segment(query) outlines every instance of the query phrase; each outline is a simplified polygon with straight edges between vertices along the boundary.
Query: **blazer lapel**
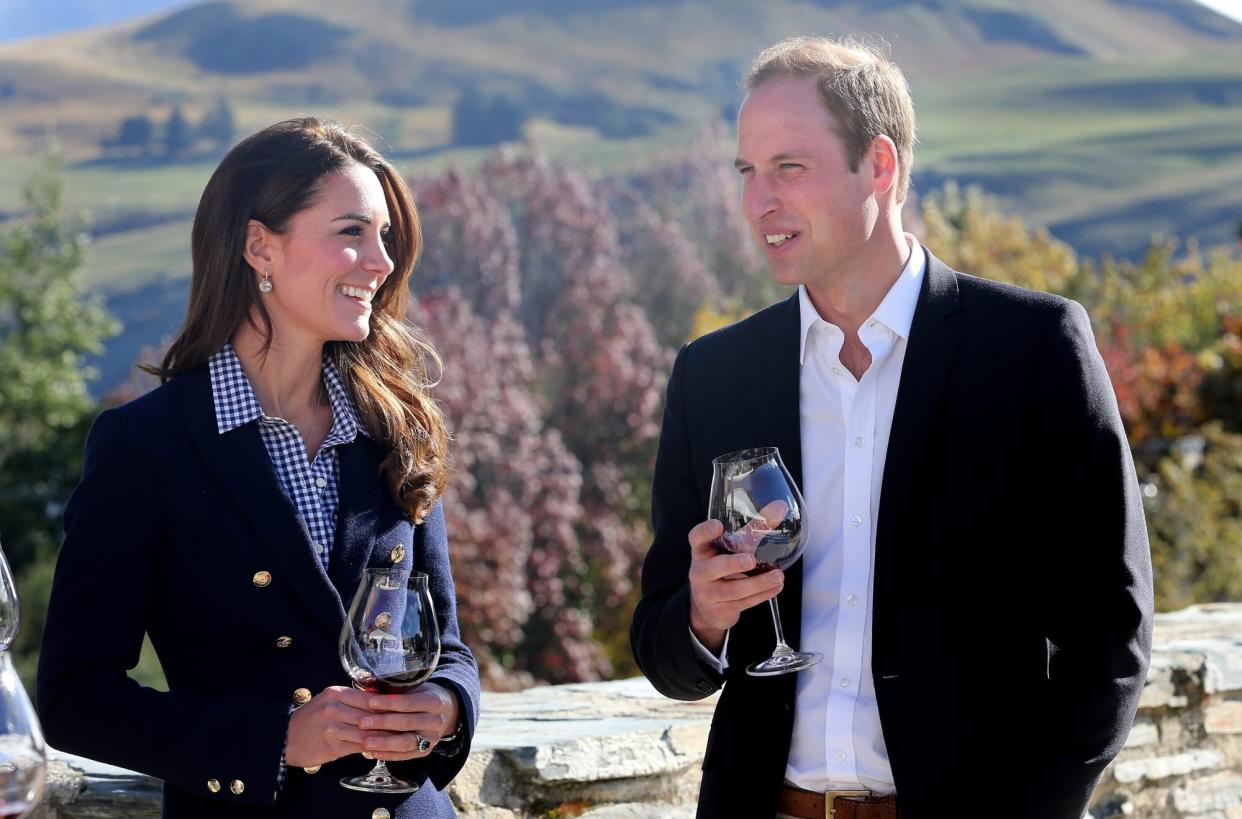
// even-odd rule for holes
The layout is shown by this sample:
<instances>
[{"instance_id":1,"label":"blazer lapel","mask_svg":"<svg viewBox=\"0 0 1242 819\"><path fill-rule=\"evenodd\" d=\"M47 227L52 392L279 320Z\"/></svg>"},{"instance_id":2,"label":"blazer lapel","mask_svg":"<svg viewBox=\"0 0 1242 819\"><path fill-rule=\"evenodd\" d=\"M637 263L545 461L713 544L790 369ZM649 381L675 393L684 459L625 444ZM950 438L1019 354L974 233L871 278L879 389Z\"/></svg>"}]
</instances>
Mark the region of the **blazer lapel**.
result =
<instances>
[{"instance_id":1,"label":"blazer lapel","mask_svg":"<svg viewBox=\"0 0 1242 819\"><path fill-rule=\"evenodd\" d=\"M312 549L310 535L292 503L283 492L255 423L249 423L223 434L218 433L208 371L205 367L184 377L195 380L183 395L182 410L193 441L208 466L258 535L256 540L267 552L272 562L274 583L286 582L307 607L312 616L330 630L339 631L345 616L341 600Z\"/></svg>"},{"instance_id":2,"label":"blazer lapel","mask_svg":"<svg viewBox=\"0 0 1242 819\"><path fill-rule=\"evenodd\" d=\"M388 502L389 490L384 484L379 469L381 460L376 445L360 433L352 443L338 447L340 474L340 497L336 537L329 566L329 576L339 597L348 606L360 582L363 569L368 563L379 533L386 532L404 519L394 503Z\"/></svg>"},{"instance_id":3,"label":"blazer lapel","mask_svg":"<svg viewBox=\"0 0 1242 819\"><path fill-rule=\"evenodd\" d=\"M962 335L962 328L953 317L960 309L956 273L927 252L927 270L912 324L898 390L882 484L875 557L875 621L873 643L887 646L896 614L899 586L901 550L907 538L907 514L917 465L931 431L932 422ZM877 667L876 674L895 674L897 670Z\"/></svg>"},{"instance_id":4,"label":"blazer lapel","mask_svg":"<svg viewBox=\"0 0 1242 819\"><path fill-rule=\"evenodd\" d=\"M754 426L766 438L755 445L776 446L796 486L802 491L802 462L800 424L800 307L797 292L772 313L755 371L764 381L756 391ZM803 561L799 560L786 573L785 587L778 600L783 628L788 642L796 647L800 638ZM772 628L767 606L757 608L769 634Z\"/></svg>"}]
</instances>

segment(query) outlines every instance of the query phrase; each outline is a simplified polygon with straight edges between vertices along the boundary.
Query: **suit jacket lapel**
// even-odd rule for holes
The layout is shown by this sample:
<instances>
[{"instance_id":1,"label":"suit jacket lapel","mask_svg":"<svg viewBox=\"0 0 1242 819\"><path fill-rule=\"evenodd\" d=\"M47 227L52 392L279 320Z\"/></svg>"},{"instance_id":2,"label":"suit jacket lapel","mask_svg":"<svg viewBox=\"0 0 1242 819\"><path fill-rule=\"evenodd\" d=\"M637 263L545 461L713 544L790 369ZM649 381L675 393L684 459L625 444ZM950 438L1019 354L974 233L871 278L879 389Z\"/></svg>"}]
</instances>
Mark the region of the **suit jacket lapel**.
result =
<instances>
[{"instance_id":1,"label":"suit jacket lapel","mask_svg":"<svg viewBox=\"0 0 1242 819\"><path fill-rule=\"evenodd\" d=\"M339 631L345 616L341 600L313 550L310 537L293 504L283 492L255 423L249 423L223 434L218 434L208 371L205 367L184 377L191 380L182 396L182 413L194 442L209 469L215 473L225 490L257 533L256 541L266 550L271 560L274 583L288 583L315 619L333 631Z\"/></svg>"},{"instance_id":2,"label":"suit jacket lapel","mask_svg":"<svg viewBox=\"0 0 1242 819\"><path fill-rule=\"evenodd\" d=\"M918 463L930 433L939 400L946 385L952 362L961 339L962 328L953 315L960 310L956 273L927 252L927 269L911 328L901 375L883 476L876 544L874 590L875 598L873 643L878 646L892 644L887 638L895 624L899 587L901 551L907 539L907 513ZM897 670L878 666L888 660L875 653L877 675L895 674Z\"/></svg>"},{"instance_id":3,"label":"suit jacket lapel","mask_svg":"<svg viewBox=\"0 0 1242 819\"><path fill-rule=\"evenodd\" d=\"M755 445L778 446L783 461L800 493L803 485L800 422L800 307L796 293L773 312L755 372L760 381L755 387L755 417L753 429L761 431L766 438ZM785 588L778 600L783 628L788 642L796 647L800 638L803 561L799 560L786 573ZM767 606L758 609L770 635L771 625Z\"/></svg>"}]
</instances>

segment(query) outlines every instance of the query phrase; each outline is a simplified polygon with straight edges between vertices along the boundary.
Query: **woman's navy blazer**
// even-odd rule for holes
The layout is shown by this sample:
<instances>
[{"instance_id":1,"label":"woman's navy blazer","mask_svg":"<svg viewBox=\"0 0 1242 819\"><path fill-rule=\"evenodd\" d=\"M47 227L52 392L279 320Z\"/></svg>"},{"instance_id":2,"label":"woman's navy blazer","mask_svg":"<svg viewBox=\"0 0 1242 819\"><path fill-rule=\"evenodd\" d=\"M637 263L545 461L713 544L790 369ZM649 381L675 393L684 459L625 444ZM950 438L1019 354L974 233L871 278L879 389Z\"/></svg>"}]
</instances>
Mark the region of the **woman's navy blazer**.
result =
<instances>
[{"instance_id":1,"label":"woman's navy blazer","mask_svg":"<svg viewBox=\"0 0 1242 819\"><path fill-rule=\"evenodd\" d=\"M383 452L363 434L339 449L341 482L336 537L326 574L292 502L283 494L255 422L218 434L208 370L204 366L98 418L87 440L83 476L65 511L66 538L59 557L40 657L37 706L49 742L59 749L145 773L165 780L164 817L318 817L367 819L385 813L403 819L454 816L445 788L465 763L480 707L477 663L460 637L441 506L417 526L396 506L378 471ZM347 791L338 779L367 771L371 764L356 754L325 765L314 774L292 767L279 779L289 715L298 693L351 683L338 660L338 641L348 606L365 567L394 566L428 573L444 647L433 679L453 687L461 700L464 741L457 754L389 764L394 774L424 784L413 796L385 796ZM141 686L125 675L138 661L144 633L150 635L171 689L165 693Z\"/></svg>"}]
</instances>

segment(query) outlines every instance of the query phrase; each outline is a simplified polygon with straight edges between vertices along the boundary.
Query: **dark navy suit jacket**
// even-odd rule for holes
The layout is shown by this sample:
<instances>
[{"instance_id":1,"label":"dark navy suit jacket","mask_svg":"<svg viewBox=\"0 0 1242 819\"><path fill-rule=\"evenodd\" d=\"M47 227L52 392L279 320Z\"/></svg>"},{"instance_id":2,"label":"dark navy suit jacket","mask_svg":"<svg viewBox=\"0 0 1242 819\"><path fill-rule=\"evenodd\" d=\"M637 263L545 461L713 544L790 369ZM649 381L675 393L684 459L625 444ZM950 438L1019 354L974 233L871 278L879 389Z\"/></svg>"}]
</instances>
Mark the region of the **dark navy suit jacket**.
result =
<instances>
[{"instance_id":1,"label":"dark navy suit jacket","mask_svg":"<svg viewBox=\"0 0 1242 819\"><path fill-rule=\"evenodd\" d=\"M445 787L464 764L479 711L479 680L475 660L460 638L443 515L439 506L417 527L394 504L378 470L383 453L364 435L339 450L341 482L336 539L326 574L296 509L282 492L254 421L220 436L217 431L209 377L205 367L175 378L146 396L100 415L87 440L83 477L65 512L66 538L58 561L40 659L38 710L49 742L63 750L142 772L165 780L164 816L176 819L219 817L369 817L381 806L400 819L454 816ZM395 555L403 568L428 573L444 648L433 679L456 690L462 706L464 742L458 754L390 764L394 774L423 783L413 796L377 796L343 789L339 777L364 773L372 764L355 754L324 766L313 775L291 767L278 793L278 771L295 690L350 684L338 658L338 641L347 608L365 567L392 567ZM149 633L168 680L168 693L141 687L125 675L138 661L144 633Z\"/></svg>"},{"instance_id":2,"label":"dark navy suit jacket","mask_svg":"<svg viewBox=\"0 0 1242 819\"><path fill-rule=\"evenodd\" d=\"M883 477L874 559L872 668L885 743L905 818L1002 817L1009 819L1080 819L1099 773L1121 748L1133 720L1149 661L1153 608L1150 555L1136 477L1110 383L1082 307L1067 300L958 274L930 256L908 341ZM794 715L796 677L750 678L743 669L770 652L775 639L767 606L746 610L729 636L729 666L724 678L698 657L689 639L688 531L706 516L713 456L747 447L778 446L795 482L802 482L799 407L799 304L796 296L683 348L671 374L653 487L654 541L643 567L642 596L630 631L634 654L645 675L667 696L697 700L723 687L707 746L699 807L700 817L772 817L786 766ZM779 601L786 638L798 645L803 577L800 562L789 570Z\"/></svg>"}]
</instances>

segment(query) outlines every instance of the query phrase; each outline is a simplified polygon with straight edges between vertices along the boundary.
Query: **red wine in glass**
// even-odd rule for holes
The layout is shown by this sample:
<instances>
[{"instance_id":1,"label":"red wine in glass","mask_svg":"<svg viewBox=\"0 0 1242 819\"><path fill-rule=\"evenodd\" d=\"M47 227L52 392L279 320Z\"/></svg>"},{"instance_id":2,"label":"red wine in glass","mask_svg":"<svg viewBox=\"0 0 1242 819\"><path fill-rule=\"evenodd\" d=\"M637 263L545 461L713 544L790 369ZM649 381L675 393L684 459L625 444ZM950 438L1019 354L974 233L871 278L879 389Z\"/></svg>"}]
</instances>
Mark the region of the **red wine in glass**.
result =
<instances>
[{"instance_id":1,"label":"red wine in glass","mask_svg":"<svg viewBox=\"0 0 1242 819\"><path fill-rule=\"evenodd\" d=\"M440 635L425 573L404 573L400 568L365 570L342 630L339 646L340 659L355 688L375 694L402 694L425 681L436 668L441 648ZM345 788L373 793L413 793L419 785L393 777L383 760L377 760L371 771L363 776L342 778L341 783Z\"/></svg>"},{"instance_id":2,"label":"red wine in glass","mask_svg":"<svg viewBox=\"0 0 1242 819\"><path fill-rule=\"evenodd\" d=\"M776 569L787 570L801 555L809 537L804 502L775 447L761 447L728 453L713 460L713 475L708 514L723 523L724 533L713 541L714 545L725 552L748 553L754 556L757 565L746 574L757 575ZM748 666L747 673L753 676L770 676L796 672L813 666L822 660L822 653L794 651L785 641L776 598L771 598L769 602L778 643L771 657Z\"/></svg>"},{"instance_id":3,"label":"red wine in glass","mask_svg":"<svg viewBox=\"0 0 1242 819\"><path fill-rule=\"evenodd\" d=\"M744 573L749 576L759 575L776 569L786 570L800 557L801 548L797 539L792 539L783 533L774 533L761 535L757 543L748 544L745 537L740 538L733 534L727 534L712 540L713 544L722 552L739 552L746 551L752 553L756 561L755 567Z\"/></svg>"},{"instance_id":4,"label":"red wine in glass","mask_svg":"<svg viewBox=\"0 0 1242 819\"><path fill-rule=\"evenodd\" d=\"M399 694L404 693L420 684L429 678L434 668L420 669L380 677L366 676L352 681L355 688L373 694Z\"/></svg>"}]
</instances>

